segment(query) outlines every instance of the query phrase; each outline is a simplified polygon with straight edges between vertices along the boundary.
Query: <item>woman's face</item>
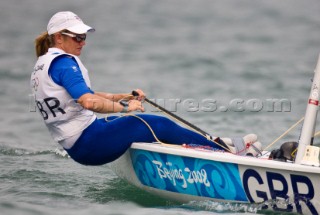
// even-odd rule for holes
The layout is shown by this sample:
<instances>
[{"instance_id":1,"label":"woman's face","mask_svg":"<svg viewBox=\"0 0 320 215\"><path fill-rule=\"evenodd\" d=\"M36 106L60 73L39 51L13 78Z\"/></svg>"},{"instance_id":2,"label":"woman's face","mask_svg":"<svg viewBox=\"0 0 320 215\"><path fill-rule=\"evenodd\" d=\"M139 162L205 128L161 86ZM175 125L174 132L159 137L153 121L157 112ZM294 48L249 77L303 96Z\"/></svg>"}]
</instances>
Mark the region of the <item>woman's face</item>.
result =
<instances>
[{"instance_id":1,"label":"woman's face","mask_svg":"<svg viewBox=\"0 0 320 215\"><path fill-rule=\"evenodd\" d=\"M72 54L80 57L82 49L85 44L86 34L77 34L70 32L64 33L66 32L62 32L55 35L56 37L56 47L61 49L65 51L67 53Z\"/></svg>"}]
</instances>

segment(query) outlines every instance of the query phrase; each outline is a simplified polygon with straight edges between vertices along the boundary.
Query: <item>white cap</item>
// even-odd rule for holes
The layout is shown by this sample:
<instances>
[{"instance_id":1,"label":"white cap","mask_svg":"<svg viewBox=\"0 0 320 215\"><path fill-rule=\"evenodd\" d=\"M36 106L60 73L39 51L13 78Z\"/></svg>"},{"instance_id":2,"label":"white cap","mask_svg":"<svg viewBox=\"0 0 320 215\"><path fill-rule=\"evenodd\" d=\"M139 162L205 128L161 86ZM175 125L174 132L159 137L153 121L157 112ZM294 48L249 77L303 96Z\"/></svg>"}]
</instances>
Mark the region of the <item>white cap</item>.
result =
<instances>
[{"instance_id":1,"label":"white cap","mask_svg":"<svg viewBox=\"0 0 320 215\"><path fill-rule=\"evenodd\" d=\"M47 30L49 35L51 35L65 29L77 34L83 34L89 32L93 32L96 30L95 29L83 23L83 22L77 15L72 12L68 11L61 11L63 12L59 12L52 16L47 26Z\"/></svg>"}]
</instances>

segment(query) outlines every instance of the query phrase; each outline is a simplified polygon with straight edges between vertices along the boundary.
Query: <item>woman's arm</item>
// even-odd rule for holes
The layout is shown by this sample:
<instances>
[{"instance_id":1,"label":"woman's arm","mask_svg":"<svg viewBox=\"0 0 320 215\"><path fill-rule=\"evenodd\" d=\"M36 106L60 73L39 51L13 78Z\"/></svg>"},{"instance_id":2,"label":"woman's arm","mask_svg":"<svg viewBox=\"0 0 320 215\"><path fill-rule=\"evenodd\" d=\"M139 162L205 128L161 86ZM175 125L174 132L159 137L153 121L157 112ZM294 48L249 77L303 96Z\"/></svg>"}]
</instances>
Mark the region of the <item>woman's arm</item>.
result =
<instances>
[{"instance_id":1,"label":"woman's arm","mask_svg":"<svg viewBox=\"0 0 320 215\"><path fill-rule=\"evenodd\" d=\"M96 95L100 96L106 99L108 99L112 101L129 100L135 99L140 101L144 99L145 97L145 95L143 91L139 89L133 90L139 94L139 96L137 97L135 97L131 94L126 94L124 93L120 94L116 94L101 92L95 92L95 96Z\"/></svg>"},{"instance_id":2,"label":"woman's arm","mask_svg":"<svg viewBox=\"0 0 320 215\"><path fill-rule=\"evenodd\" d=\"M143 91L139 89L135 90L140 95L137 97L133 97L132 94L114 94L99 92L93 92L87 85L83 77L81 72L74 72L74 66L78 69L75 71L81 71L77 63L74 59L64 55L56 58L52 63L49 70L49 74L52 78L55 83L65 88L70 95L74 99L81 105L85 108L93 111L99 113L113 113L120 112L127 109L123 105L118 102L123 99L129 100L127 112L134 111L145 111L140 101L142 99L145 97Z\"/></svg>"},{"instance_id":3,"label":"woman's arm","mask_svg":"<svg viewBox=\"0 0 320 215\"><path fill-rule=\"evenodd\" d=\"M128 100L133 99L133 96L130 94L124 94L126 93L120 94L116 94L101 92L95 92L95 95L99 96L112 101L116 101L116 102L121 100L123 99Z\"/></svg>"},{"instance_id":4,"label":"woman's arm","mask_svg":"<svg viewBox=\"0 0 320 215\"><path fill-rule=\"evenodd\" d=\"M85 93L87 94L82 95L77 101L78 103L86 109L99 113L112 113L121 112L124 110L124 106L118 102L116 101L111 100L97 94ZM130 100L128 103L128 108L127 112L136 111L144 111L144 107L142 105L141 101L135 100Z\"/></svg>"}]
</instances>

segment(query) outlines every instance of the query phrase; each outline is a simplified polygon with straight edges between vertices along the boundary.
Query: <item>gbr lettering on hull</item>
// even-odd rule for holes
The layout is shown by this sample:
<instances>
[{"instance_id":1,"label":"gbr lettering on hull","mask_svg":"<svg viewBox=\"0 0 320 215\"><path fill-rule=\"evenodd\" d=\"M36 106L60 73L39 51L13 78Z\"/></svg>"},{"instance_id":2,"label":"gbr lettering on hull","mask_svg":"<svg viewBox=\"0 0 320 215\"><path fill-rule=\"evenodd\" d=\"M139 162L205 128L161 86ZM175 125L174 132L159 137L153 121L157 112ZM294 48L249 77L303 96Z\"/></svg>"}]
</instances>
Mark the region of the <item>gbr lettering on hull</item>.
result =
<instances>
[{"instance_id":1,"label":"gbr lettering on hull","mask_svg":"<svg viewBox=\"0 0 320 215\"><path fill-rule=\"evenodd\" d=\"M259 171L252 169L245 169L242 174L243 186L249 201L253 203L256 202L265 202L271 199L275 200L273 204L269 205L266 204L264 209L271 209L276 211L304 213L316 215L320 213L317 209L320 205L319 201L316 201L320 191L319 182L315 180L313 181L311 177L294 174L267 171ZM276 204L279 202L286 202L286 204Z\"/></svg>"}]
</instances>

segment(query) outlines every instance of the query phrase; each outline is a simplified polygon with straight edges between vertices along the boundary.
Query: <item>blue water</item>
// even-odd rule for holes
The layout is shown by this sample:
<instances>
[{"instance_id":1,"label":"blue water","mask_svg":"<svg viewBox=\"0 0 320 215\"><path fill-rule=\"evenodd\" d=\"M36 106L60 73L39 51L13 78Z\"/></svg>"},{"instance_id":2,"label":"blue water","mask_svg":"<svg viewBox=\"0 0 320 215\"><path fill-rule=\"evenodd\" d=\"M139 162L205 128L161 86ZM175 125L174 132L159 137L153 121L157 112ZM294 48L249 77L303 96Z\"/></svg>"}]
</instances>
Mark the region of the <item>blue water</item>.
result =
<instances>
[{"instance_id":1,"label":"blue water","mask_svg":"<svg viewBox=\"0 0 320 215\"><path fill-rule=\"evenodd\" d=\"M255 212L254 206L224 205L204 202L200 203L181 204L169 201L138 190L120 179L107 166L95 167L81 166L54 151L58 146L50 137L38 113L34 112L29 86L29 78L36 60L33 42L36 36L45 30L49 18L57 11L70 10L76 13L87 23L96 28L96 32L89 35L81 59L89 70L94 90L110 92L129 92L137 87L143 89L149 98L153 99L209 133L219 136L240 136L250 133L257 133L265 148L304 115L312 77L320 49L320 2L316 0L264 0L260 1L246 0L198 0L194 1L172 0L118 0L100 1L78 0L61 1L25 0L0 1L0 96L1 107L0 152L0 208L1 214L134 214L214 214L219 213L234 214ZM300 124L284 138L270 148L277 147L287 140L298 140L301 128ZM270 109L270 99L287 102L281 109ZM208 112L206 101L216 102ZM146 104L148 112L156 112Z\"/></svg>"}]
</instances>

